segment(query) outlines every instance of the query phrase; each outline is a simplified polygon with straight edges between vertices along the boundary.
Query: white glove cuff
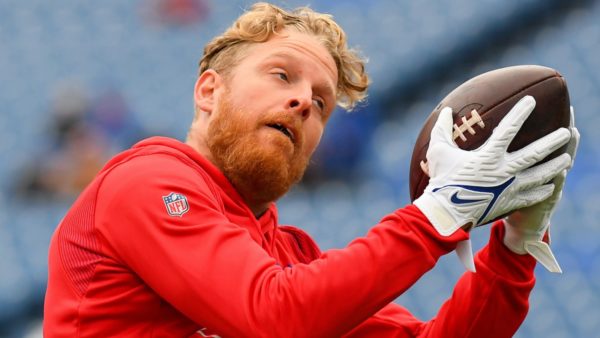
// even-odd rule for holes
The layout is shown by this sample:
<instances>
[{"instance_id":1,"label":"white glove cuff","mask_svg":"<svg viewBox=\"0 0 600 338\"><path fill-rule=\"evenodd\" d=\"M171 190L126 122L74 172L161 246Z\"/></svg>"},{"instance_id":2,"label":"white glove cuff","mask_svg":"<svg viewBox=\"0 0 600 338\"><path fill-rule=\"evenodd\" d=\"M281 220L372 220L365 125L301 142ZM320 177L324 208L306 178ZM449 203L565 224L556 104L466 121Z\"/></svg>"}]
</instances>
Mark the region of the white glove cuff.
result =
<instances>
[{"instance_id":1,"label":"white glove cuff","mask_svg":"<svg viewBox=\"0 0 600 338\"><path fill-rule=\"evenodd\" d=\"M504 243L510 250L516 253L522 255L530 252L526 248L527 243L532 242L541 242L550 224L548 223L542 227L535 230L524 228L515 227L505 218L503 221L505 226L505 230Z\"/></svg>"},{"instance_id":2,"label":"white glove cuff","mask_svg":"<svg viewBox=\"0 0 600 338\"><path fill-rule=\"evenodd\" d=\"M513 226L505 219L504 221L505 227L505 234L503 242L512 252L522 255L529 254L535 258L539 262L547 269L551 272L558 273L562 273L560 266L555 257L549 245L542 241L544 235L550 224L547 224L538 231L531 233L526 232Z\"/></svg>"},{"instance_id":3,"label":"white glove cuff","mask_svg":"<svg viewBox=\"0 0 600 338\"><path fill-rule=\"evenodd\" d=\"M513 252L522 255L528 254L525 248L525 241L532 239L528 236L522 230L517 228L513 226L508 222L504 218L505 232L503 241L506 246Z\"/></svg>"},{"instance_id":4,"label":"white glove cuff","mask_svg":"<svg viewBox=\"0 0 600 338\"><path fill-rule=\"evenodd\" d=\"M416 205L427 218L440 235L447 237L451 235L462 226L454 218L432 195L426 192L414 201L413 204Z\"/></svg>"}]
</instances>

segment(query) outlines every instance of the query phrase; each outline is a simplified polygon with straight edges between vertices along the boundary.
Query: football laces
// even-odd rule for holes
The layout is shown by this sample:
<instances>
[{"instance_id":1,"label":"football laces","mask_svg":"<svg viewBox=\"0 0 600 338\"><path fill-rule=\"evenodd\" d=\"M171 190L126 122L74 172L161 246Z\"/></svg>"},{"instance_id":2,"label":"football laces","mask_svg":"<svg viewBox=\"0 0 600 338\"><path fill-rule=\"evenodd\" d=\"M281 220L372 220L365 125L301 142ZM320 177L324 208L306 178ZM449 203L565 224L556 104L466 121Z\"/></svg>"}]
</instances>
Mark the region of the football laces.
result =
<instances>
[{"instance_id":1,"label":"football laces","mask_svg":"<svg viewBox=\"0 0 600 338\"><path fill-rule=\"evenodd\" d=\"M476 125L480 127L481 129L485 128L485 124L476 109L471 110L471 116L468 120L464 115L461 120L463 122L460 126L455 123L453 126L453 140L459 138L464 142L468 139L465 135L465 131L472 135L476 135L476 131L473 127ZM426 175L430 177L428 165L426 161L421 161L420 164L421 169Z\"/></svg>"},{"instance_id":2,"label":"football laces","mask_svg":"<svg viewBox=\"0 0 600 338\"><path fill-rule=\"evenodd\" d=\"M472 127L476 125L483 129L486 126L481 117L478 113L474 108L471 112L471 116L468 120L465 115L461 118L463 123L460 126L455 123L453 127L454 130L453 135L453 139L455 140L459 137L463 142L467 140L467 138L465 135L465 131L472 135L476 135L476 130Z\"/></svg>"}]
</instances>

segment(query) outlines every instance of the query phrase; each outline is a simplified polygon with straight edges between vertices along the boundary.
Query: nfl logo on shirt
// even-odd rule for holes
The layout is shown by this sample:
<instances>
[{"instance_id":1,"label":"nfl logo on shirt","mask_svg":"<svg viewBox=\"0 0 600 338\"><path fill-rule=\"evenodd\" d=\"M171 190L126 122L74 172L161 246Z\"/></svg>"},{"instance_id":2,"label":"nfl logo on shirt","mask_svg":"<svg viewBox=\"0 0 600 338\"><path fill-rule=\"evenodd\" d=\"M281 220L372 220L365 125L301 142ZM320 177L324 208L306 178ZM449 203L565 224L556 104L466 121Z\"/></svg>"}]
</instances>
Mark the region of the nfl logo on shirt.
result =
<instances>
[{"instance_id":1,"label":"nfl logo on shirt","mask_svg":"<svg viewBox=\"0 0 600 338\"><path fill-rule=\"evenodd\" d=\"M181 217L184 214L189 210L189 206L187 198L184 195L177 193L172 192L168 195L162 197L168 213L171 216L177 216Z\"/></svg>"}]
</instances>

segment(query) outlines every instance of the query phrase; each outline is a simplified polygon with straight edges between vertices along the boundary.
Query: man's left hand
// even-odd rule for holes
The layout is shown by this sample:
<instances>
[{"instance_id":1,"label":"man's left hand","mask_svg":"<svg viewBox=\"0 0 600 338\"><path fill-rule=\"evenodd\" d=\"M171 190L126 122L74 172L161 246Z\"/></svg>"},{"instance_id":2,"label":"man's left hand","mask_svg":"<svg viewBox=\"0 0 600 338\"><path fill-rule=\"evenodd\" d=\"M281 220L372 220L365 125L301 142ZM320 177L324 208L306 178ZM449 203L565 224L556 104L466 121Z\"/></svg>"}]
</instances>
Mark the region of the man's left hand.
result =
<instances>
[{"instance_id":1,"label":"man's left hand","mask_svg":"<svg viewBox=\"0 0 600 338\"><path fill-rule=\"evenodd\" d=\"M560 174L554 178L553 182L555 187L552 195L547 199L535 205L517 210L504 219L506 231L504 239L504 244L512 251L518 254L530 254L551 272L561 273L562 271L549 246L543 239L550 226L550 219L561 197L564 184L568 170L572 168L579 142L580 136L574 122L574 112L571 106L571 117L570 124L571 138L567 147L567 153L570 154L572 160L570 166Z\"/></svg>"}]
</instances>

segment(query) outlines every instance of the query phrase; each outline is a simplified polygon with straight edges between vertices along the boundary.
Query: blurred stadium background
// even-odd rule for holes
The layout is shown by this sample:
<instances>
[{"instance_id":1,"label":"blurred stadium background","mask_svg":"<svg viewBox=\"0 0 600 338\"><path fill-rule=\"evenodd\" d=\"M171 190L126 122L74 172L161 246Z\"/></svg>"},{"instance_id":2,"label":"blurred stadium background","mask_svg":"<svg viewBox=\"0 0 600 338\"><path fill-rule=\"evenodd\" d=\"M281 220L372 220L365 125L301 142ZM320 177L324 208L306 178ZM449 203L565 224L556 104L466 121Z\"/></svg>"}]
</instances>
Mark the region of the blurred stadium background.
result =
<instances>
[{"instance_id":1,"label":"blurred stadium background","mask_svg":"<svg viewBox=\"0 0 600 338\"><path fill-rule=\"evenodd\" d=\"M314 9L331 13L346 30L351 44L369 58L368 70L374 79L368 103L351 113L335 113L306 181L279 203L282 222L301 226L314 236L323 249L345 246L351 239L364 234L381 216L408 202L408 168L414 140L426 116L449 91L471 77L494 68L520 64L540 64L558 69L567 79L582 139L576 165L569 176L562 204L554 219L553 246L565 274L558 276L537 268L538 283L532 295L530 313L516 337L600 337L600 177L599 170L600 131L600 1L518 0L331 1L274 1L288 8L309 4ZM47 248L51 234L79 190L108 157L145 136L159 134L183 140L192 117L192 90L203 45L213 36L223 31L251 1L185 0L85 1L0 0L0 207L0 337L41 337L41 317L47 270ZM431 318L447 296L463 270L454 256L449 254L398 301L423 319ZM485 245L489 231L485 228L474 231L475 247Z\"/></svg>"}]
</instances>

